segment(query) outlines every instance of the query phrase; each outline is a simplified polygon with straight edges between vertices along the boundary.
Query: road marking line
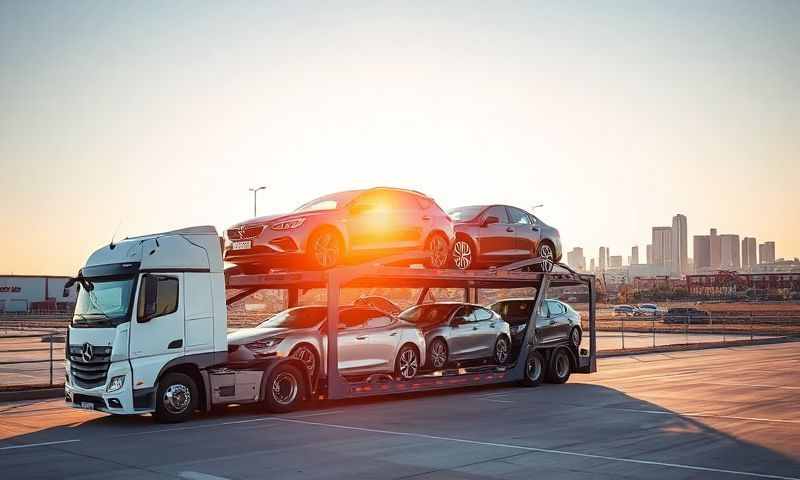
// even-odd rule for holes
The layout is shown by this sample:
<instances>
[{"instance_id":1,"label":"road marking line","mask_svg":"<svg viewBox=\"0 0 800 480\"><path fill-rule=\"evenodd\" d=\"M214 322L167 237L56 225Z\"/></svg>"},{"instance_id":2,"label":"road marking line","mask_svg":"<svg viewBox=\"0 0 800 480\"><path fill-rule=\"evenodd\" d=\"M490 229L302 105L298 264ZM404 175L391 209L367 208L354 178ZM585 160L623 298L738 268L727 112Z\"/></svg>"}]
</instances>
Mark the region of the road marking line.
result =
<instances>
[{"instance_id":1,"label":"road marking line","mask_svg":"<svg viewBox=\"0 0 800 480\"><path fill-rule=\"evenodd\" d=\"M753 421L766 422L781 423L800 424L800 420L780 419L775 419L752 417L732 416L701 412L693 413L686 413L666 411L645 410L608 407L617 410L649 414L672 415L674 416L685 417L714 418L736 420Z\"/></svg>"},{"instance_id":2,"label":"road marking line","mask_svg":"<svg viewBox=\"0 0 800 480\"><path fill-rule=\"evenodd\" d=\"M24 448L45 446L52 445L69 443L80 442L80 439L71 439L69 440L55 441L38 443L34 444L14 445L10 446L0 447L0 450L5 450L20 449Z\"/></svg>"},{"instance_id":3,"label":"road marking line","mask_svg":"<svg viewBox=\"0 0 800 480\"><path fill-rule=\"evenodd\" d=\"M230 480L230 479L213 475L190 471L179 472L179 477L190 480Z\"/></svg>"},{"instance_id":4,"label":"road marking line","mask_svg":"<svg viewBox=\"0 0 800 480\"><path fill-rule=\"evenodd\" d=\"M495 443L409 432L402 432L351 426L274 417L274 420L283 422L303 424L307 425L383 434L387 435L411 437L475 445L499 447L533 452L571 456L644 465L675 468L679 469L729 474L742 476L780 480L800 480L800 477L790 477L777 475L690 465L636 459L567 451L532 447L503 443Z\"/></svg>"},{"instance_id":5,"label":"road marking line","mask_svg":"<svg viewBox=\"0 0 800 480\"><path fill-rule=\"evenodd\" d=\"M498 399L488 398L478 398L478 400L493 402L498 403L515 403L514 401Z\"/></svg>"},{"instance_id":6,"label":"road marking line","mask_svg":"<svg viewBox=\"0 0 800 480\"><path fill-rule=\"evenodd\" d=\"M176 431L194 430L198 429L218 427L222 426L242 424L267 421L276 418L272 416L261 417L223 422L210 423L181 427L166 428L135 432L113 435L114 438L120 437L137 436L158 433L162 433ZM343 410L335 410L295 416L290 418L295 418L299 419L339 413L343 412Z\"/></svg>"}]
</instances>

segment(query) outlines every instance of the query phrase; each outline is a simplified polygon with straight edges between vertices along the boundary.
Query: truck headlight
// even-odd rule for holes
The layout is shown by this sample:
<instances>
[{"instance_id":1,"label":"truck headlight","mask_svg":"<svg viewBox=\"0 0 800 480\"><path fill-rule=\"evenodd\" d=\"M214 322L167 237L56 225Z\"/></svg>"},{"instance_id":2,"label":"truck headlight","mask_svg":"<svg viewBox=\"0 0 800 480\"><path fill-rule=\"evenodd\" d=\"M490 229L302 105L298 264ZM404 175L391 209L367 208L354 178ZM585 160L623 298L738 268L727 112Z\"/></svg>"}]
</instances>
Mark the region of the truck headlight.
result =
<instances>
[{"instance_id":1,"label":"truck headlight","mask_svg":"<svg viewBox=\"0 0 800 480\"><path fill-rule=\"evenodd\" d=\"M112 377L107 388L107 392L113 392L121 389L124 385L125 375L118 376Z\"/></svg>"}]
</instances>

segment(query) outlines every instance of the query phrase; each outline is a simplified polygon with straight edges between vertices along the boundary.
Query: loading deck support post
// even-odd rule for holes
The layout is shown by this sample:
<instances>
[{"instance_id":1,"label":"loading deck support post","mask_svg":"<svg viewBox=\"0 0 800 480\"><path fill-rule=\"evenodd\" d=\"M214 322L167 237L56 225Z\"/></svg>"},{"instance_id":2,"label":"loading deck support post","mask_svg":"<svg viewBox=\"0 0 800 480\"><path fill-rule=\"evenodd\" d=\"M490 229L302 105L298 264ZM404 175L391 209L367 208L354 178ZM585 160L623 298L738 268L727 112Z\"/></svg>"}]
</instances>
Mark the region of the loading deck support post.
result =
<instances>
[{"instance_id":1,"label":"loading deck support post","mask_svg":"<svg viewBox=\"0 0 800 480\"><path fill-rule=\"evenodd\" d=\"M287 291L287 308L292 308L298 306L299 302L299 288L288 288Z\"/></svg>"}]
</instances>

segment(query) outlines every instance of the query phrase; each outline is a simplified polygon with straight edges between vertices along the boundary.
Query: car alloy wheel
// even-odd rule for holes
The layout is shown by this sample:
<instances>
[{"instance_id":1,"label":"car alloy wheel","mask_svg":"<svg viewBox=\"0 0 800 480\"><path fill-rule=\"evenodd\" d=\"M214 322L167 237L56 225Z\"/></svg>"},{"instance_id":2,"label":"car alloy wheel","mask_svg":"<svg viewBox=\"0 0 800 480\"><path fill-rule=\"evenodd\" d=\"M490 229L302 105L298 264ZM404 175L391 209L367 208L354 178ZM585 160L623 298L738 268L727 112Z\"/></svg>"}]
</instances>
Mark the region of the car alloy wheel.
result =
<instances>
[{"instance_id":1,"label":"car alloy wheel","mask_svg":"<svg viewBox=\"0 0 800 480\"><path fill-rule=\"evenodd\" d=\"M435 235L429 240L428 250L430 251L431 255L430 263L433 268L442 268L446 266L448 255L448 245L446 239L439 235Z\"/></svg>"},{"instance_id":2,"label":"car alloy wheel","mask_svg":"<svg viewBox=\"0 0 800 480\"><path fill-rule=\"evenodd\" d=\"M580 347L581 339L581 335L580 330L576 327L572 329L571 335L571 339L572 343L576 348Z\"/></svg>"},{"instance_id":3,"label":"car alloy wheel","mask_svg":"<svg viewBox=\"0 0 800 480\"><path fill-rule=\"evenodd\" d=\"M453 260L455 265L458 269L465 270L469 269L472 263L472 251L469 242L462 240L458 240L455 244L453 250Z\"/></svg>"},{"instance_id":4,"label":"car alloy wheel","mask_svg":"<svg viewBox=\"0 0 800 480\"><path fill-rule=\"evenodd\" d=\"M540 264L543 272L551 272L553 268L554 264L554 254L552 248L550 245L542 243L539 248L539 257L544 261Z\"/></svg>"},{"instance_id":5,"label":"car alloy wheel","mask_svg":"<svg viewBox=\"0 0 800 480\"><path fill-rule=\"evenodd\" d=\"M165 389L162 399L162 403L164 407L169 413L177 415L181 414L186 411L186 410L191 403L191 391L188 386L181 384L173 384Z\"/></svg>"},{"instance_id":6,"label":"car alloy wheel","mask_svg":"<svg viewBox=\"0 0 800 480\"><path fill-rule=\"evenodd\" d=\"M495 347L495 360L498 365L504 364L508 359L508 342L504 337L500 337L497 341Z\"/></svg>"},{"instance_id":7,"label":"car alloy wheel","mask_svg":"<svg viewBox=\"0 0 800 480\"><path fill-rule=\"evenodd\" d=\"M310 348L305 346L301 346L292 351L291 357L300 360L303 364L307 370L310 379L314 379L316 372L316 355L312 352Z\"/></svg>"},{"instance_id":8,"label":"car alloy wheel","mask_svg":"<svg viewBox=\"0 0 800 480\"><path fill-rule=\"evenodd\" d=\"M289 372L282 372L275 377L272 386L272 395L275 402L281 405L289 405L293 403L297 397L299 390L299 384L297 378Z\"/></svg>"},{"instance_id":9,"label":"car alloy wheel","mask_svg":"<svg viewBox=\"0 0 800 480\"><path fill-rule=\"evenodd\" d=\"M405 348L401 351L398 361L398 371L401 378L406 380L414 378L418 369L418 360L416 352L411 347Z\"/></svg>"},{"instance_id":10,"label":"car alloy wheel","mask_svg":"<svg viewBox=\"0 0 800 480\"><path fill-rule=\"evenodd\" d=\"M315 241L312 247L315 261L321 268L329 268L335 266L339 259L340 246L338 237L333 233L329 231L321 234L315 238Z\"/></svg>"},{"instance_id":11,"label":"car alloy wheel","mask_svg":"<svg viewBox=\"0 0 800 480\"><path fill-rule=\"evenodd\" d=\"M431 367L436 369L440 369L444 367L446 363L447 359L447 349L444 341L440 340L435 340L431 346L431 350L430 354L431 360Z\"/></svg>"}]
</instances>

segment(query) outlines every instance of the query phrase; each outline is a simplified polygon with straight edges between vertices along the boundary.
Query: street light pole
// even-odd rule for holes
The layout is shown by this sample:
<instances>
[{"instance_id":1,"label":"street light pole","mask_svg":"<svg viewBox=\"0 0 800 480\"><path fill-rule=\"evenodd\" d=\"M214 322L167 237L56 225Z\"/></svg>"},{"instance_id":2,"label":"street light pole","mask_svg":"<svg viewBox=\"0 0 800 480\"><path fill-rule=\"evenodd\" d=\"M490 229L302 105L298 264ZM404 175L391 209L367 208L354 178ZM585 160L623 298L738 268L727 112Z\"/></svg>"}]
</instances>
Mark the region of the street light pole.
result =
<instances>
[{"instance_id":1,"label":"street light pole","mask_svg":"<svg viewBox=\"0 0 800 480\"><path fill-rule=\"evenodd\" d=\"M531 207L531 213L535 213L535 211L536 209L544 206L544 204L538 204L536 205Z\"/></svg>"},{"instance_id":2,"label":"street light pole","mask_svg":"<svg viewBox=\"0 0 800 480\"><path fill-rule=\"evenodd\" d=\"M261 187L249 188L249 192L253 192L254 204L254 217L257 217L257 195L258 191L265 190L267 186L259 186Z\"/></svg>"}]
</instances>

